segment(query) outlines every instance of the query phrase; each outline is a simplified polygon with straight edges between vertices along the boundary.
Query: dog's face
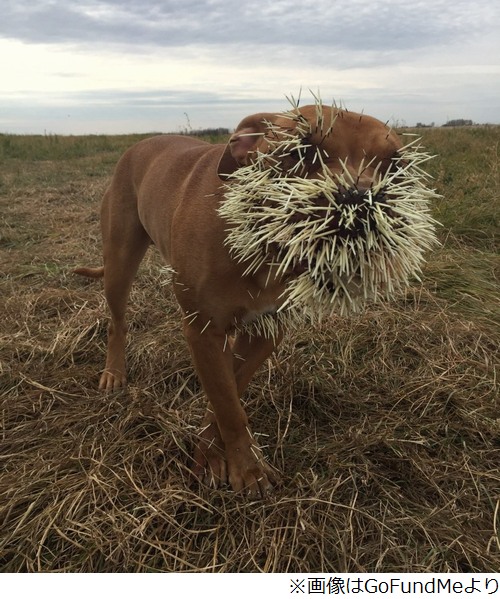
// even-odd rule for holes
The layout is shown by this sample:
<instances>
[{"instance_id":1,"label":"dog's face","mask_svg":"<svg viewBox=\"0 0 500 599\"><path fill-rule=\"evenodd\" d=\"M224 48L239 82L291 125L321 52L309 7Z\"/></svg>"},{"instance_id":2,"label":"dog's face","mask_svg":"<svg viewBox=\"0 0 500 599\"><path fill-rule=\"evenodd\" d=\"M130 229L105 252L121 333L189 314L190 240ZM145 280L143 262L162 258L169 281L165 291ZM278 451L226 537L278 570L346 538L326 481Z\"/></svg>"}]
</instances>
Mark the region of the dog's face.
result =
<instances>
[{"instance_id":1,"label":"dog's face","mask_svg":"<svg viewBox=\"0 0 500 599\"><path fill-rule=\"evenodd\" d=\"M290 279L288 302L294 305L313 303L331 310L347 311L360 306L365 300L388 296L408 282L409 276L419 270L423 251L434 242L433 224L426 212L426 200L433 195L422 183L417 166L428 156L403 149L398 136L382 123L374 118L315 104L278 115L260 114L245 118L232 137L219 164L219 175L226 180L226 199L219 212L232 226L228 231L227 242L235 258L249 264L246 273L250 274L269 264L277 266L278 276Z\"/></svg>"}]
</instances>

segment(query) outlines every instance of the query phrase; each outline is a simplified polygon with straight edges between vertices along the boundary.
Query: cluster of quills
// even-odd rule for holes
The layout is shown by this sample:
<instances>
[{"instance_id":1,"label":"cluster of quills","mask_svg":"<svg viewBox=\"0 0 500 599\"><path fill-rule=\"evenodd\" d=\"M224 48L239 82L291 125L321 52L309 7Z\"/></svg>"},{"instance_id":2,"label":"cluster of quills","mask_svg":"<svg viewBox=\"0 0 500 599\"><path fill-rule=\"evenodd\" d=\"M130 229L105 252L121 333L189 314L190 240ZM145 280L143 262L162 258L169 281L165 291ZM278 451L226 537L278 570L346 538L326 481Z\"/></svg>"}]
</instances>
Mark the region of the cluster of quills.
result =
<instances>
[{"instance_id":1,"label":"cluster of quills","mask_svg":"<svg viewBox=\"0 0 500 599\"><path fill-rule=\"evenodd\" d=\"M424 253L436 244L435 223L430 214L429 202L437 196L426 184L429 178L421 166L431 157L414 140L400 150L392 168L374 178L370 190L358 190L357 177L351 175L345 164L340 161L338 173L332 173L324 163L325 156L321 147L313 147L307 142L312 126L299 112L292 110L281 115L294 121L294 126L286 130L268 122L267 152L255 152L251 164L239 168L228 177L218 214L227 222L226 244L234 260L245 265L244 276L252 275L267 266L271 276L288 282L276 316L261 323L262 330L255 333L274 337L277 324L306 315L314 320L334 314L344 315L361 310L366 303L390 298L406 287L411 278L418 277L423 261ZM333 135L333 122L326 125L321 102L317 101L317 127L322 131L324 136ZM320 167L314 178L304 176L303 161L311 158L311 151L316 151L312 159ZM283 157L291 155L296 159L289 170L283 171ZM359 176L368 167L378 166L363 163L359 165Z\"/></svg>"}]
</instances>

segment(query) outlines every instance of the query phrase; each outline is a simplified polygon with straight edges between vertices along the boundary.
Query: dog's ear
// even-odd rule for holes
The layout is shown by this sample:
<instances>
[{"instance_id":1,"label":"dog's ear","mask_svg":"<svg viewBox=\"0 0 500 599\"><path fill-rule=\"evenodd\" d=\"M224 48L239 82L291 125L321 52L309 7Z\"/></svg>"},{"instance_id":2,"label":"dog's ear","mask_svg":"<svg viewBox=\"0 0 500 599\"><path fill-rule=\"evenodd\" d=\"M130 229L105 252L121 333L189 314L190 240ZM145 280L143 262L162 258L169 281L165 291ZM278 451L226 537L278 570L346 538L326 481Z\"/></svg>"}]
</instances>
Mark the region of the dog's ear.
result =
<instances>
[{"instance_id":1,"label":"dog's ear","mask_svg":"<svg viewBox=\"0 0 500 599\"><path fill-rule=\"evenodd\" d=\"M239 167L248 164L250 154L255 151L262 142L268 127L268 123L275 119L275 115L266 113L262 113L245 118L239 125L229 141L220 159L217 170L219 177L224 180Z\"/></svg>"}]
</instances>

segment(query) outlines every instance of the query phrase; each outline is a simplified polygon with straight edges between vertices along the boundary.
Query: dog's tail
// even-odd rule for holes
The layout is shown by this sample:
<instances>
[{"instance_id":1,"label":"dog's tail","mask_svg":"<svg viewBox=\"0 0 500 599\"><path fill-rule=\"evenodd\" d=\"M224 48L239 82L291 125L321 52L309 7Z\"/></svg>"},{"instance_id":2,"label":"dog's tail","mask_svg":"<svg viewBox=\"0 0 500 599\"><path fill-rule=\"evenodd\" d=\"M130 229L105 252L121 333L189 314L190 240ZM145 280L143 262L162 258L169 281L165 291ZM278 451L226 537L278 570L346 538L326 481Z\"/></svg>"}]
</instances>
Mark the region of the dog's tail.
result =
<instances>
[{"instance_id":1,"label":"dog's tail","mask_svg":"<svg viewBox=\"0 0 500 599\"><path fill-rule=\"evenodd\" d=\"M90 278L97 279L101 279L104 275L104 267L91 268L87 267L80 267L73 270L73 273Z\"/></svg>"}]
</instances>

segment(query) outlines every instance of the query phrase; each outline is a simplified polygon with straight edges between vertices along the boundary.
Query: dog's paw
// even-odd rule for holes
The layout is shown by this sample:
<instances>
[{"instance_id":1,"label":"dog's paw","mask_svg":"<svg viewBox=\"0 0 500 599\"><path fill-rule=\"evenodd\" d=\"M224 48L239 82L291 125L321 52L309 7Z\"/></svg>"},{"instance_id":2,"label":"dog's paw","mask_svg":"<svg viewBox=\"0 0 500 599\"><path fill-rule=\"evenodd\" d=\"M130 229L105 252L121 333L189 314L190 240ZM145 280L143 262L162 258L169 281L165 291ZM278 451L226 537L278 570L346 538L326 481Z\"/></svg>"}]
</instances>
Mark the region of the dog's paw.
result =
<instances>
[{"instance_id":1,"label":"dog's paw","mask_svg":"<svg viewBox=\"0 0 500 599\"><path fill-rule=\"evenodd\" d=\"M233 490L251 499L256 498L265 498L280 481L279 475L265 460L260 449L255 445L249 446L237 446L230 448L226 448L226 454L228 465L228 474L229 482Z\"/></svg>"},{"instance_id":2,"label":"dog's paw","mask_svg":"<svg viewBox=\"0 0 500 599\"><path fill-rule=\"evenodd\" d=\"M196 478L209 487L218 488L224 484L229 483L233 491L250 499L266 497L280 481L279 475L265 460L259 448L255 445L235 445L228 450L221 439L215 424L205 428L200 435L200 440L194 452L193 465L192 471Z\"/></svg>"},{"instance_id":3,"label":"dog's paw","mask_svg":"<svg viewBox=\"0 0 500 599\"><path fill-rule=\"evenodd\" d=\"M120 391L126 387L126 376L124 372L117 370L111 370L105 369L100 378L99 386L99 390L106 392Z\"/></svg>"}]
</instances>

